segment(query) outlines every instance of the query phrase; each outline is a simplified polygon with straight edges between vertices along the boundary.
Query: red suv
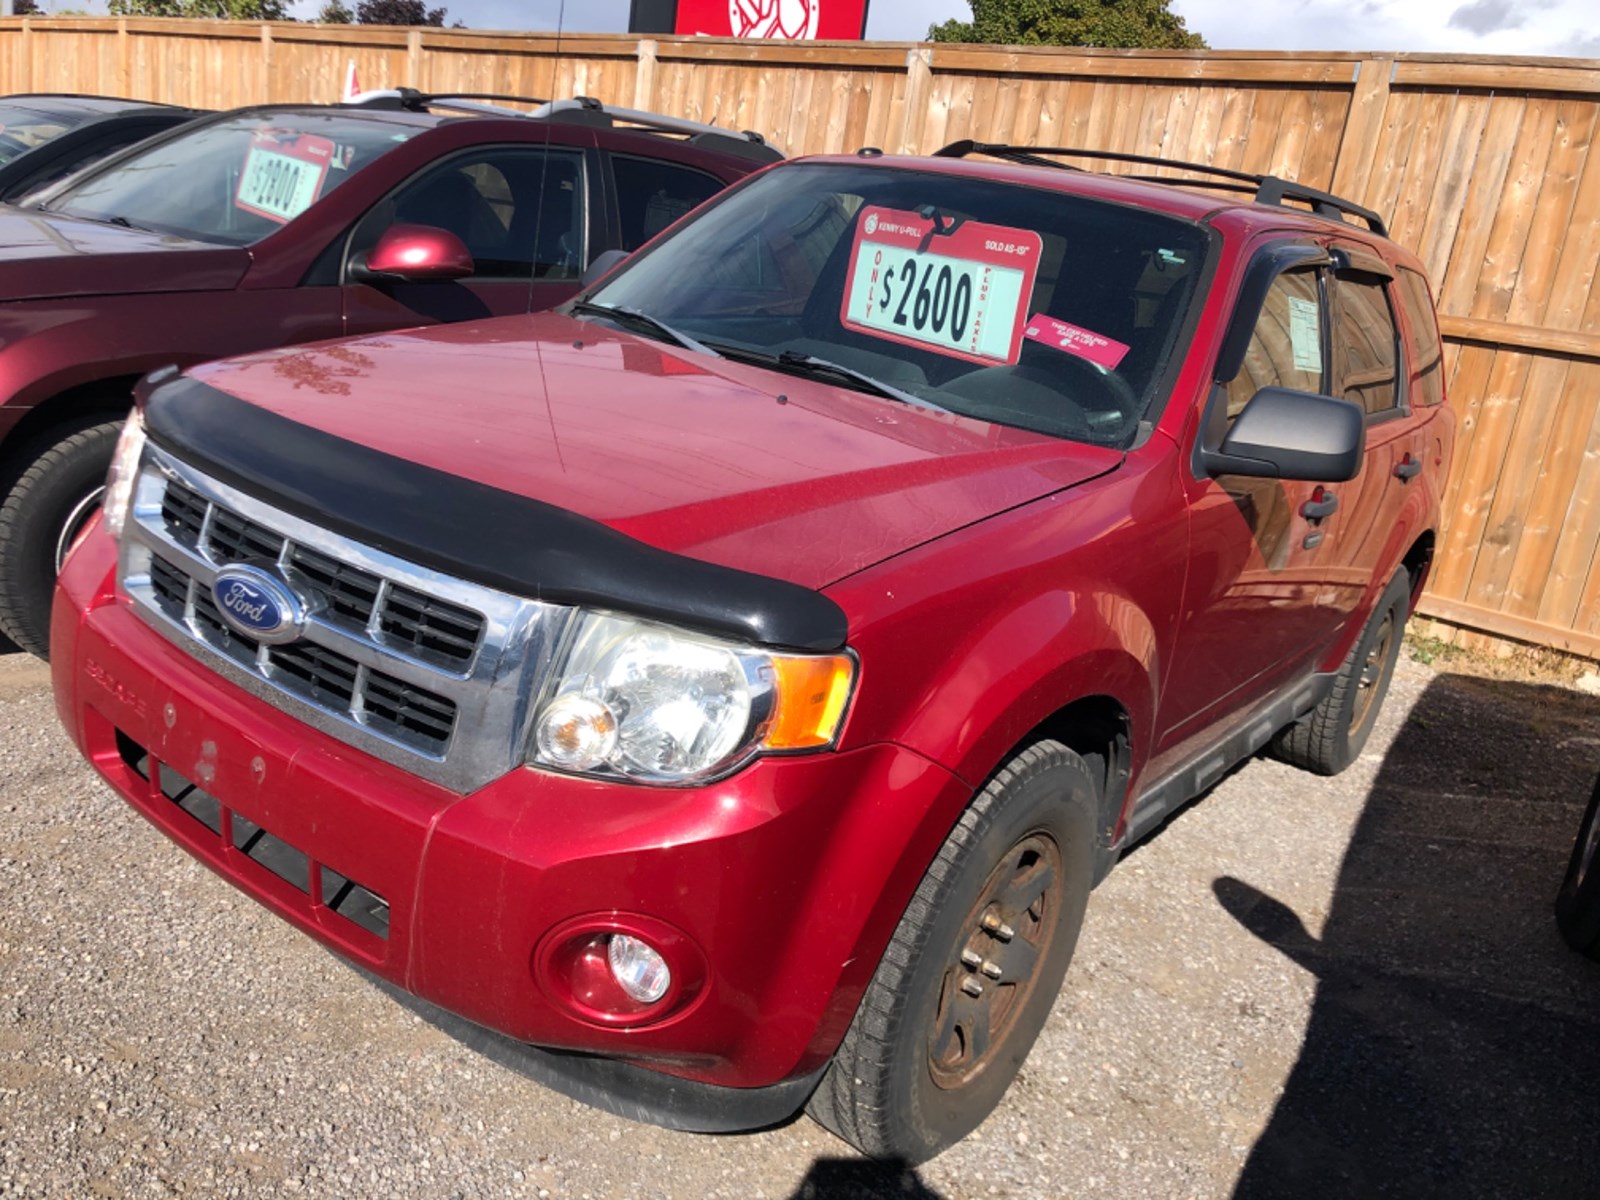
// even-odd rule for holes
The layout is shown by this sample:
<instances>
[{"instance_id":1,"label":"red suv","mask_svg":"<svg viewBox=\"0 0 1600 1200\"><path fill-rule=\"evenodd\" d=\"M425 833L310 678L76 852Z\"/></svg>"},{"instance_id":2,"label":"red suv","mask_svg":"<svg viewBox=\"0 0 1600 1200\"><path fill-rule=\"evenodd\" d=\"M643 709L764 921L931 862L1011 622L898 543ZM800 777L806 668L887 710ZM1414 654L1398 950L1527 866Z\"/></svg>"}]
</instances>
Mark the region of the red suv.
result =
<instances>
[{"instance_id":1,"label":"red suv","mask_svg":"<svg viewBox=\"0 0 1600 1200\"><path fill-rule=\"evenodd\" d=\"M530 114L462 98L378 92L360 105L249 108L198 120L123 153L24 208L0 208L0 273L6 281L0 312L0 631L36 654L47 650L50 591L65 550L95 511L109 456L138 378L154 368L337 336L527 312L569 299L591 261L611 250L632 250L721 188L781 156L755 135L573 99L546 105Z\"/></svg>"},{"instance_id":2,"label":"red suv","mask_svg":"<svg viewBox=\"0 0 1600 1200\"><path fill-rule=\"evenodd\" d=\"M1090 892L1128 845L1259 749L1325 774L1347 767L1370 734L1432 553L1453 432L1427 282L1370 211L1272 178L1222 176L1254 194L1243 201L1051 165L1057 153L961 143L937 158L825 157L774 166L731 189L560 312L274 352L152 379L116 453L104 517L64 568L52 630L60 714L85 753L124 798L189 852L325 945L438 1006L549 1053L549 1070L579 1094L689 1129L760 1126L801 1107L865 1152L921 1161L967 1133L998 1103L1045 1020L1072 955Z\"/></svg>"}]
</instances>

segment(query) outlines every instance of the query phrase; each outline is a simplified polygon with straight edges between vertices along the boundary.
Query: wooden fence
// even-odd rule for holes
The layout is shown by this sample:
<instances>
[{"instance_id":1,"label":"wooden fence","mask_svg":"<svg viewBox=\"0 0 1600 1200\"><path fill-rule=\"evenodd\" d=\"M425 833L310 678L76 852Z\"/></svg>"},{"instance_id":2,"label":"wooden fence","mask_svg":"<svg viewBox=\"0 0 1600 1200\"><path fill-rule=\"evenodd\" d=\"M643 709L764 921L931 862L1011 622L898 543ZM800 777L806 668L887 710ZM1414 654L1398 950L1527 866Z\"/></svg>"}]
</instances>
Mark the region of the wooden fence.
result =
<instances>
[{"instance_id":1,"label":"wooden fence","mask_svg":"<svg viewBox=\"0 0 1600 1200\"><path fill-rule=\"evenodd\" d=\"M1396 239L1421 253L1436 283L1460 434L1444 532L1424 613L1459 627L1600 659L1600 146L1600 62L1399 55L1123 52L884 44L773 44L687 39L148 20L30 18L0 22L0 90L100 91L218 108L265 101L335 100L352 59L363 86L561 96L579 94L761 132L793 154L858 148L925 153L959 137L1154 153L1289 177L1346 195L1386 216Z\"/></svg>"}]
</instances>

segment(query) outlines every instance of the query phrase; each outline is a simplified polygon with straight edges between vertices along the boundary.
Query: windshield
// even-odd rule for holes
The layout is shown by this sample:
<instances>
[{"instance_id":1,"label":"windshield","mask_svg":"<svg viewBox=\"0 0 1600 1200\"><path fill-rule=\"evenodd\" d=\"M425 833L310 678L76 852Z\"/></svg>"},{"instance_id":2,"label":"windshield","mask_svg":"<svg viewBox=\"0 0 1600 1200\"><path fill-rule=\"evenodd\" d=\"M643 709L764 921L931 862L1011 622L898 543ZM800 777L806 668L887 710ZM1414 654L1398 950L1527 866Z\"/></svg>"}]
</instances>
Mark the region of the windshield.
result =
<instances>
[{"instance_id":1,"label":"windshield","mask_svg":"<svg viewBox=\"0 0 1600 1200\"><path fill-rule=\"evenodd\" d=\"M641 313L725 355L1006 425L1109 446L1130 442L1163 372L1201 277L1209 239L1199 227L1176 218L1047 190L915 170L798 163L768 172L715 204L590 296L591 301Z\"/></svg>"},{"instance_id":2,"label":"windshield","mask_svg":"<svg viewBox=\"0 0 1600 1200\"><path fill-rule=\"evenodd\" d=\"M418 130L413 126L332 112L259 112L230 118L192 129L95 173L54 196L44 207L64 214L158 231L206 242L245 246L273 233L392 148L408 140Z\"/></svg>"},{"instance_id":3,"label":"windshield","mask_svg":"<svg viewBox=\"0 0 1600 1200\"><path fill-rule=\"evenodd\" d=\"M0 103L0 164L8 163L20 155L55 138L96 114L84 112L68 113L53 113L16 105Z\"/></svg>"}]
</instances>

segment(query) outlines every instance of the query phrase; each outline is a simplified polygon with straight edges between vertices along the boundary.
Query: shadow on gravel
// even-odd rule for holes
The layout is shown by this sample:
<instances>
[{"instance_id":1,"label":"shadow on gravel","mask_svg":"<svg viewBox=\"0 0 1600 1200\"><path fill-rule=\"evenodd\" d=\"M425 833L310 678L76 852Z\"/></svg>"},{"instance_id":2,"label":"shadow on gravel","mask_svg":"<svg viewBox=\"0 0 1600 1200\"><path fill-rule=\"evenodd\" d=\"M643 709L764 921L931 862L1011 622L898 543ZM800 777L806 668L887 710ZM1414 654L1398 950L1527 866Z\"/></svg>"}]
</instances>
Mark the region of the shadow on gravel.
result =
<instances>
[{"instance_id":1,"label":"shadow on gravel","mask_svg":"<svg viewBox=\"0 0 1600 1200\"><path fill-rule=\"evenodd\" d=\"M911 1167L902 1162L876 1162L858 1158L817 1159L787 1200L944 1200L942 1194L930 1188Z\"/></svg>"},{"instance_id":2,"label":"shadow on gravel","mask_svg":"<svg viewBox=\"0 0 1600 1200\"><path fill-rule=\"evenodd\" d=\"M1248 1157L1235 1200L1284 1197L1448 1196L1557 1197L1600 1196L1600 965L1570 953L1554 928L1552 908L1600 757L1600 700L1563 689L1442 674L1427 688L1385 758L1346 854L1329 915L1319 940L1286 905L1233 878L1216 879L1218 902L1247 928L1320 979L1303 1049L1268 1126Z\"/></svg>"},{"instance_id":3,"label":"shadow on gravel","mask_svg":"<svg viewBox=\"0 0 1600 1200\"><path fill-rule=\"evenodd\" d=\"M0 634L0 657L15 654L21 654L22 652L20 648L8 638L4 634Z\"/></svg>"}]
</instances>

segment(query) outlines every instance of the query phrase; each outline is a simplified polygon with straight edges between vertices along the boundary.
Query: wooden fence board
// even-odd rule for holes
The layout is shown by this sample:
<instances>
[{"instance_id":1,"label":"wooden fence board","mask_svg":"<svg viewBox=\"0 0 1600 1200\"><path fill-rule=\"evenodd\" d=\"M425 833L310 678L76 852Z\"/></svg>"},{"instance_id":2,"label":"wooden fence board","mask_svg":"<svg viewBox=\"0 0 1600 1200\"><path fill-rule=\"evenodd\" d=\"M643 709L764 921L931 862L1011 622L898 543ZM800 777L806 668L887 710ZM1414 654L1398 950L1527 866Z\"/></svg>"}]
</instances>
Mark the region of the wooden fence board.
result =
<instances>
[{"instance_id":1,"label":"wooden fence board","mask_svg":"<svg viewBox=\"0 0 1600 1200\"><path fill-rule=\"evenodd\" d=\"M1443 275L1434 277L1438 307L1442 314L1468 315L1487 250L1496 210L1505 191L1518 134L1526 112L1526 101L1519 97L1494 97L1490 102L1490 110L1483 132L1475 147L1465 146L1454 149L1457 154L1475 154L1457 232Z\"/></svg>"},{"instance_id":2,"label":"wooden fence board","mask_svg":"<svg viewBox=\"0 0 1600 1200\"><path fill-rule=\"evenodd\" d=\"M1600 61L1571 59L1501 60L1480 56L1249 52L1198 53L872 43L762 43L731 40L113 18L0 20L0 84L8 90L102 91L203 106L335 99L353 61L364 86L597 98L759 131L793 155L877 145L890 152L929 152L956 138L1127 150L1284 175L1347 195L1388 217L1396 239L1418 251L1435 283L1459 439L1427 611L1466 626L1585 652L1600 647L1600 146Z\"/></svg>"}]
</instances>

